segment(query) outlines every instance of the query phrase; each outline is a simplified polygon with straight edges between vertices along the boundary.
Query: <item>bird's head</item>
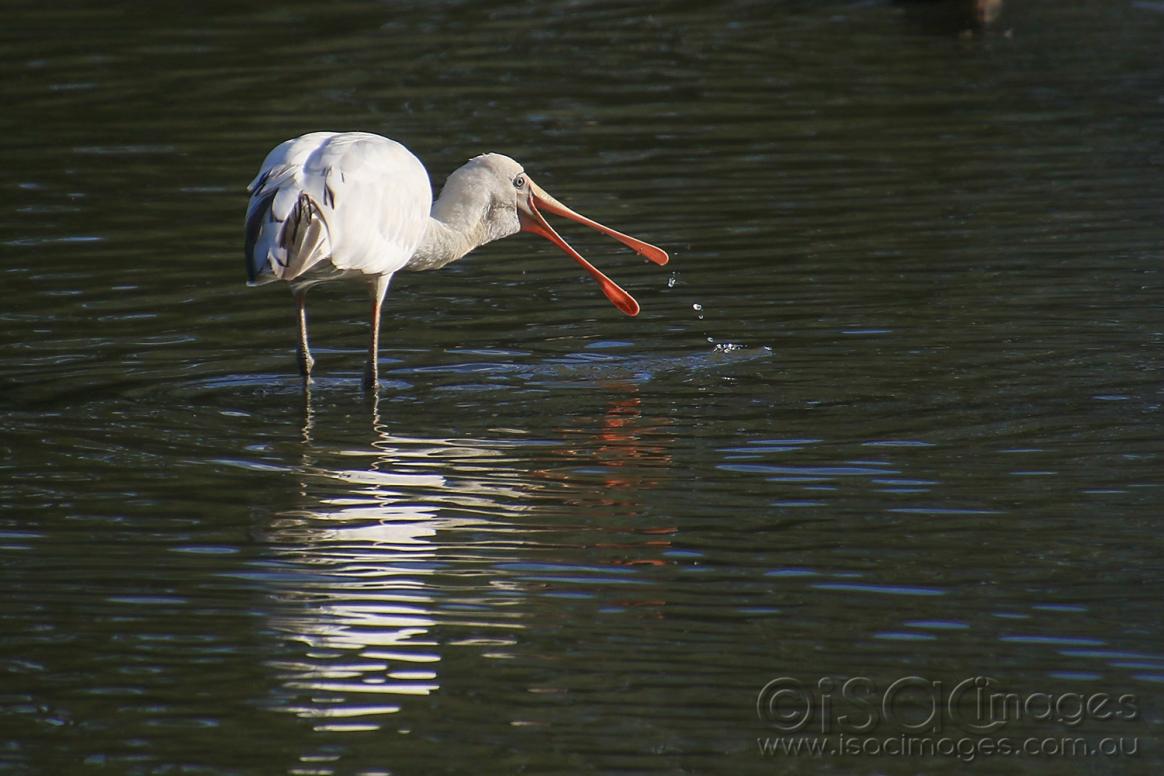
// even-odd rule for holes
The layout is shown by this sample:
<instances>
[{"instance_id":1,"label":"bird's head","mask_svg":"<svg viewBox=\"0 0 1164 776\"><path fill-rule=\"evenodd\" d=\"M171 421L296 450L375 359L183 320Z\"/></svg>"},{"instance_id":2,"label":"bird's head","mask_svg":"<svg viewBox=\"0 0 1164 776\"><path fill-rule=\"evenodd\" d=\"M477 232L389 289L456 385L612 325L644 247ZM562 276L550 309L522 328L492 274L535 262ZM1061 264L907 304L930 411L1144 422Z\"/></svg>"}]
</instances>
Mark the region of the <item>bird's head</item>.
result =
<instances>
[{"instance_id":1,"label":"bird's head","mask_svg":"<svg viewBox=\"0 0 1164 776\"><path fill-rule=\"evenodd\" d=\"M483 231L481 244L525 231L542 236L580 264L596 281L607 298L619 309L632 317L639 312L639 305L630 295L573 249L545 220L543 212L569 219L612 237L654 263L665 266L669 259L667 253L658 247L619 232L579 214L561 203L532 181L518 162L502 154L488 153L473 158L451 175L446 186L474 192L474 199L484 200L485 213L480 222ZM437 217L443 219L454 214L434 212ZM438 207L443 206L445 198L442 194ZM451 200L449 206L456 206Z\"/></svg>"}]
</instances>

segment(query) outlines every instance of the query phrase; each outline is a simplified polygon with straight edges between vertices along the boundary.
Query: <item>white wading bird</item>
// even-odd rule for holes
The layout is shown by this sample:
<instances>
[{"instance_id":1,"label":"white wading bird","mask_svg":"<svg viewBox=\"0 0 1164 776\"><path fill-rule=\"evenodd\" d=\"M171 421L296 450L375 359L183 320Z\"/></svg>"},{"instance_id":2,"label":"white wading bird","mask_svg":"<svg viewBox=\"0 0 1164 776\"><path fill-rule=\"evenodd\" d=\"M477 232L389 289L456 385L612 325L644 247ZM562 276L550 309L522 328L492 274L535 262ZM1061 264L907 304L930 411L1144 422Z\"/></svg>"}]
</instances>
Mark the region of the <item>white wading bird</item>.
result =
<instances>
[{"instance_id":1,"label":"white wading bird","mask_svg":"<svg viewBox=\"0 0 1164 776\"><path fill-rule=\"evenodd\" d=\"M669 260L666 251L602 225L567 208L535 184L516 161L500 154L478 155L452 173L435 203L425 167L403 145L378 135L359 132L315 132L281 143L267 155L256 178L247 186L251 196L246 217L245 250L250 286L281 280L289 282L298 311L298 364L303 377L309 377L314 361L309 351L305 306L306 292L317 283L341 279L364 280L370 287L372 299L370 348L363 383L368 389L376 385L381 306L393 274L399 270L435 270L457 260L479 246L526 230L543 236L584 267L615 307L634 317L640 306L630 295L570 247L543 218L541 210L568 218L611 236L654 263L664 265Z\"/></svg>"}]
</instances>

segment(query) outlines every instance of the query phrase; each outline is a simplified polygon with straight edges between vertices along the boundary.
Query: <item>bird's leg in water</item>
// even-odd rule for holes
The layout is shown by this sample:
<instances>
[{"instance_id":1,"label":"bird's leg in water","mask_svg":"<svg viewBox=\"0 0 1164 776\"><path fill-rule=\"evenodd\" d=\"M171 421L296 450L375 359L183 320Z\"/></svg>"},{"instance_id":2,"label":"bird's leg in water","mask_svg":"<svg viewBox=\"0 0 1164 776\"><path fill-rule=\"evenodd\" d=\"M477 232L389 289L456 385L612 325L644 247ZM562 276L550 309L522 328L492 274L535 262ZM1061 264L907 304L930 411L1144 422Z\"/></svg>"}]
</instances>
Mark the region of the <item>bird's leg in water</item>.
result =
<instances>
[{"instance_id":1,"label":"bird's leg in water","mask_svg":"<svg viewBox=\"0 0 1164 776\"><path fill-rule=\"evenodd\" d=\"M371 334L368 357L363 378L363 388L367 390L378 387L378 353L380 314L381 302L377 298L373 303L371 322Z\"/></svg>"},{"instance_id":2,"label":"bird's leg in water","mask_svg":"<svg viewBox=\"0 0 1164 776\"><path fill-rule=\"evenodd\" d=\"M368 358L363 379L363 386L365 390L378 389L378 357L380 324L382 303L387 291L391 275L378 277L372 285L372 295L373 301L371 315L371 333Z\"/></svg>"},{"instance_id":3,"label":"bird's leg in water","mask_svg":"<svg viewBox=\"0 0 1164 776\"><path fill-rule=\"evenodd\" d=\"M314 361L309 349L305 301L306 291L295 295L297 309L298 333L297 353L299 370L305 380L309 380Z\"/></svg>"}]
</instances>

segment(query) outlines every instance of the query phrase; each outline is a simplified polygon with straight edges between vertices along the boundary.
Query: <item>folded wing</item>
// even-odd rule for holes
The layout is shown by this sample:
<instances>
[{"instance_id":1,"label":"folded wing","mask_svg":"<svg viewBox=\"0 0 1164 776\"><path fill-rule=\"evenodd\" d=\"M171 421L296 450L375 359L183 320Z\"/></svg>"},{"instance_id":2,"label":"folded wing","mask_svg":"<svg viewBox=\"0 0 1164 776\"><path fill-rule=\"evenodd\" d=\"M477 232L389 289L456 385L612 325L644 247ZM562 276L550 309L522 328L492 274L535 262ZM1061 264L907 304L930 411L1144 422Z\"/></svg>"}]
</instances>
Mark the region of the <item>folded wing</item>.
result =
<instances>
[{"instance_id":1,"label":"folded wing","mask_svg":"<svg viewBox=\"0 0 1164 776\"><path fill-rule=\"evenodd\" d=\"M424 236L432 203L431 187L424 167L414 155L397 142L369 133L320 133L308 134L282 144L271 151L247 191L252 192L246 218L245 243L248 277L253 285L277 280L294 281L326 261L335 269L380 275L395 272L413 255Z\"/></svg>"}]
</instances>

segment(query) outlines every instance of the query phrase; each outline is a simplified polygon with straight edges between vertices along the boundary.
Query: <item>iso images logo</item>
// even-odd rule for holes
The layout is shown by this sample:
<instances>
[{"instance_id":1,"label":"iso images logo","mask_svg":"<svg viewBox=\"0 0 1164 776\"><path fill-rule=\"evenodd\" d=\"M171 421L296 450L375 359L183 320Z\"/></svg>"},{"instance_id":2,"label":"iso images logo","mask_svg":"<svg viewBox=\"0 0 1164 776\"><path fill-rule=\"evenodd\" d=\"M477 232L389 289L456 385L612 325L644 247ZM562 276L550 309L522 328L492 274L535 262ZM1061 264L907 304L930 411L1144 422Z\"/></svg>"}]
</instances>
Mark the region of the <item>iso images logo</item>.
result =
<instances>
[{"instance_id":1,"label":"iso images logo","mask_svg":"<svg viewBox=\"0 0 1164 776\"><path fill-rule=\"evenodd\" d=\"M1054 757L1113 757L1139 754L1139 742L1137 737L1107 735L1120 729L1118 724L1137 721L1141 715L1137 697L1129 693L1016 691L988 676L973 676L951 683L911 675L880 683L866 676L843 678L825 677L809 682L786 676L774 678L761 688L756 699L756 716L774 735L756 740L764 756L880 755L885 756L952 756L968 762L978 758L1002 755ZM1100 728L1104 736L1092 739L1083 735L1085 724L1091 733ZM1029 735L1034 728L1049 726L1040 736Z\"/></svg>"}]
</instances>

